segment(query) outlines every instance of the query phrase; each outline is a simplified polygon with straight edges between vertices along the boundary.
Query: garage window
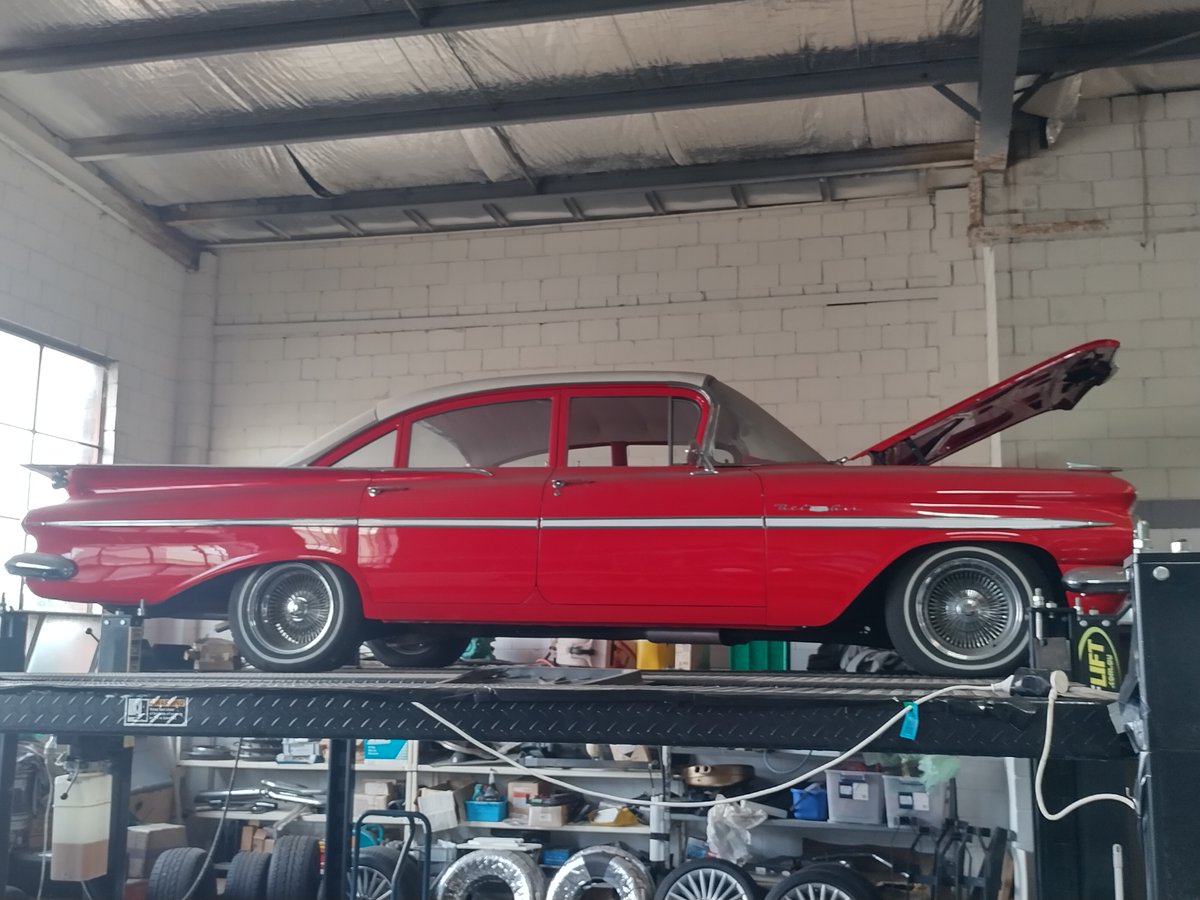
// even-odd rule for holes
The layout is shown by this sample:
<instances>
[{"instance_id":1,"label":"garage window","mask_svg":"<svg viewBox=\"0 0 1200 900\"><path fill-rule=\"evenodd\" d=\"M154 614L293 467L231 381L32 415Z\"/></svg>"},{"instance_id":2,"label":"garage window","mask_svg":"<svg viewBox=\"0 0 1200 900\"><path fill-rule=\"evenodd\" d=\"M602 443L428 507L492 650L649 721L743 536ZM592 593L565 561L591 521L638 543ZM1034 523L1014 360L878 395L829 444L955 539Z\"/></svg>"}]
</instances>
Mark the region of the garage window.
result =
<instances>
[{"instance_id":1,"label":"garage window","mask_svg":"<svg viewBox=\"0 0 1200 900\"><path fill-rule=\"evenodd\" d=\"M29 509L62 502L66 497L44 477L21 468L26 463L57 464L99 463L104 459L105 411L108 365L100 360L86 357L8 330L0 330L0 369L5 387L0 393L0 465L4 470L0 483L0 554L5 558L33 547L19 523ZM79 605L44 600L24 591L20 580L4 574L0 585L10 605L18 601L23 609L79 611Z\"/></svg>"}]
</instances>

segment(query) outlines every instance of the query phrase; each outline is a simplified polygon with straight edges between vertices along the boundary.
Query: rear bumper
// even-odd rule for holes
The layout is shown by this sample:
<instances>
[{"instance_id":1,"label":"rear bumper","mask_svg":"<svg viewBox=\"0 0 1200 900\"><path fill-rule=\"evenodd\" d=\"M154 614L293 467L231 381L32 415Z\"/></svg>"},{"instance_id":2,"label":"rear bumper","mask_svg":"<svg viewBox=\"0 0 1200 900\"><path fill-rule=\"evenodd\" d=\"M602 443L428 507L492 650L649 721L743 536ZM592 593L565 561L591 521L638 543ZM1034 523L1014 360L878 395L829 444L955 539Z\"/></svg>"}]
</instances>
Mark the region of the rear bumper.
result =
<instances>
[{"instance_id":1,"label":"rear bumper","mask_svg":"<svg viewBox=\"0 0 1200 900\"><path fill-rule=\"evenodd\" d=\"M5 569L9 574L30 579L49 580L66 580L74 577L77 572L77 566L71 559L55 554L34 552L18 554L6 562Z\"/></svg>"}]
</instances>

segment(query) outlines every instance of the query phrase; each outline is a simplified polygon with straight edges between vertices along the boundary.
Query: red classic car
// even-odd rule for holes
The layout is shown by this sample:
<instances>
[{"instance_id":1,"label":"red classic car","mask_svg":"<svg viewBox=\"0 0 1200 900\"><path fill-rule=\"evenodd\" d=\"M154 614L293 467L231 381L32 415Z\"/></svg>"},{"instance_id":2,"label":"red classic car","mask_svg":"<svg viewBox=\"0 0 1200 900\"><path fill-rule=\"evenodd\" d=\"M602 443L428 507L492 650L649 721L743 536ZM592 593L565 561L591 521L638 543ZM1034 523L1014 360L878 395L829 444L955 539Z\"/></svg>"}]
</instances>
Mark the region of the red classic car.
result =
<instances>
[{"instance_id":1,"label":"red classic car","mask_svg":"<svg viewBox=\"0 0 1200 900\"><path fill-rule=\"evenodd\" d=\"M1009 425L1052 409L1067 409L1113 373L1117 342L1102 339L1068 350L863 451L873 466L830 463L752 401L710 376L667 372L536 375L441 387L379 406L309 446L279 468L80 465L35 467L67 489L66 502L30 512L23 523L39 547L8 562L38 596L121 607L144 604L147 615L227 618L244 657L259 669L318 671L343 664L364 639L388 665L440 665L454 660L472 634L567 634L732 642L763 636L891 644L919 671L993 676L1021 663L1027 642L1027 603L1035 591L1064 602L1060 573L1076 566L1120 565L1130 548L1133 489L1107 471L932 467L928 465Z\"/></svg>"}]
</instances>

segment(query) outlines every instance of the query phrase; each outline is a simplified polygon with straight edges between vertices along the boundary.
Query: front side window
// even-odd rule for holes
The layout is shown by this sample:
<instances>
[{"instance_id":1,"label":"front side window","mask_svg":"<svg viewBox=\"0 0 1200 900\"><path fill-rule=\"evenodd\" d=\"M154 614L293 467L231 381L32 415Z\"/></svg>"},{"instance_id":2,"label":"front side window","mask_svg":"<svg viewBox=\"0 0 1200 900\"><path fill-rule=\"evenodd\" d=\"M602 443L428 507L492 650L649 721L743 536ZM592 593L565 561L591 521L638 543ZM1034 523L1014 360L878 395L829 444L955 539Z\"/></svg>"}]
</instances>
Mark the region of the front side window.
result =
<instances>
[{"instance_id":1,"label":"front side window","mask_svg":"<svg viewBox=\"0 0 1200 900\"><path fill-rule=\"evenodd\" d=\"M105 363L80 356L16 333L0 330L0 373L5 387L0 392L0 504L0 547L6 556L34 548L19 524L29 509L59 503L64 499L47 478L20 468L24 464L93 464L103 461L105 426L104 417L108 367ZM25 592L20 579L0 573L0 588L10 605L39 610L79 610L78 604L42 599Z\"/></svg>"},{"instance_id":2,"label":"front side window","mask_svg":"<svg viewBox=\"0 0 1200 900\"><path fill-rule=\"evenodd\" d=\"M750 399L720 382L712 381L707 388L716 406L716 422L713 446L713 460L716 465L751 465L769 463L808 462L825 462L824 457Z\"/></svg>"},{"instance_id":3,"label":"front side window","mask_svg":"<svg viewBox=\"0 0 1200 900\"><path fill-rule=\"evenodd\" d=\"M700 405L693 399L661 395L657 396L586 396L572 398L569 405L567 436L567 466L625 466L636 467L681 465L687 463L689 447L696 438L701 414Z\"/></svg>"},{"instance_id":4,"label":"front side window","mask_svg":"<svg viewBox=\"0 0 1200 900\"><path fill-rule=\"evenodd\" d=\"M393 429L355 449L331 464L333 468L388 468L394 466L397 435Z\"/></svg>"},{"instance_id":5,"label":"front side window","mask_svg":"<svg viewBox=\"0 0 1200 900\"><path fill-rule=\"evenodd\" d=\"M416 419L410 426L407 465L412 468L442 468L473 467L477 468L545 466L549 464L549 445L552 402L547 398L488 403L454 409Z\"/></svg>"}]
</instances>

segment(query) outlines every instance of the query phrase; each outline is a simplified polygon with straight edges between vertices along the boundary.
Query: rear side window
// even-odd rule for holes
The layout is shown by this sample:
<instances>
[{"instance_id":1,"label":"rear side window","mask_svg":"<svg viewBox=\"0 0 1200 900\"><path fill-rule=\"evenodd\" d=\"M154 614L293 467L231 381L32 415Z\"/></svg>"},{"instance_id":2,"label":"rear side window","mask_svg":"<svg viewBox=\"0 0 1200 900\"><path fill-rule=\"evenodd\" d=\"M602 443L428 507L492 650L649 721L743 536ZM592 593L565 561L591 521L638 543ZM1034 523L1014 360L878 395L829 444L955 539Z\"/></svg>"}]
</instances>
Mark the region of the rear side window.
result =
<instances>
[{"instance_id":1,"label":"rear side window","mask_svg":"<svg viewBox=\"0 0 1200 900\"><path fill-rule=\"evenodd\" d=\"M681 465L687 463L689 447L696 438L701 413L699 404L689 398L658 396L589 396L572 398L569 405L567 436L567 466L626 466L635 467Z\"/></svg>"},{"instance_id":2,"label":"rear side window","mask_svg":"<svg viewBox=\"0 0 1200 900\"><path fill-rule=\"evenodd\" d=\"M410 428L407 464L410 468L501 467L538 467L548 465L551 418L551 401L547 397L482 404L450 410L414 420Z\"/></svg>"}]
</instances>

